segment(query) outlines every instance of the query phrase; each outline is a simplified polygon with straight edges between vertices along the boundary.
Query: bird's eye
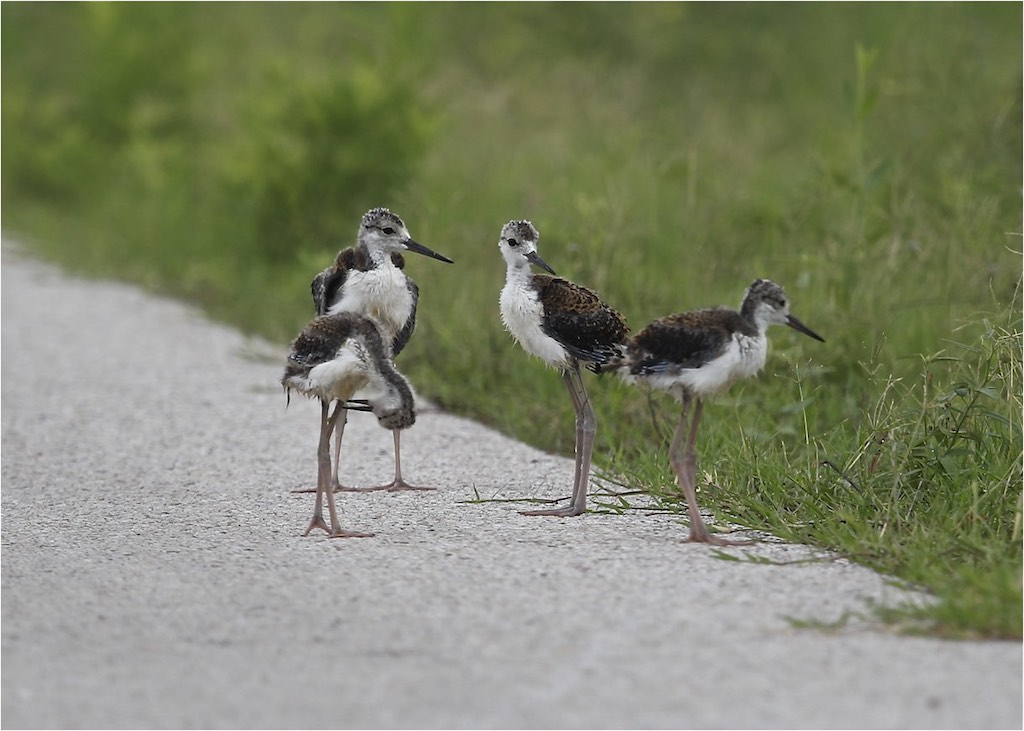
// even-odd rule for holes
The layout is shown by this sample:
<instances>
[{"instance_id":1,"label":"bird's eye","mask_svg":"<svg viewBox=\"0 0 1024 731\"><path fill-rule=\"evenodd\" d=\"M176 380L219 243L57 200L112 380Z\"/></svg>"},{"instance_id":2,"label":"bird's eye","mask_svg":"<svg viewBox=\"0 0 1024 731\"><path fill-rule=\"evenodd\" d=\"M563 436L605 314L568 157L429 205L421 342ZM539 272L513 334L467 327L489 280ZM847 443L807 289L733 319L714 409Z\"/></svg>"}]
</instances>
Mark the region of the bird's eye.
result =
<instances>
[{"instance_id":1,"label":"bird's eye","mask_svg":"<svg viewBox=\"0 0 1024 731\"><path fill-rule=\"evenodd\" d=\"M506 240L510 246L515 247L519 245L519 243L516 239L512 238L510 238Z\"/></svg>"},{"instance_id":2,"label":"bird's eye","mask_svg":"<svg viewBox=\"0 0 1024 731\"><path fill-rule=\"evenodd\" d=\"M395 233L395 229L391 227L385 227L381 229L385 234L390 235L391 235Z\"/></svg>"}]
</instances>

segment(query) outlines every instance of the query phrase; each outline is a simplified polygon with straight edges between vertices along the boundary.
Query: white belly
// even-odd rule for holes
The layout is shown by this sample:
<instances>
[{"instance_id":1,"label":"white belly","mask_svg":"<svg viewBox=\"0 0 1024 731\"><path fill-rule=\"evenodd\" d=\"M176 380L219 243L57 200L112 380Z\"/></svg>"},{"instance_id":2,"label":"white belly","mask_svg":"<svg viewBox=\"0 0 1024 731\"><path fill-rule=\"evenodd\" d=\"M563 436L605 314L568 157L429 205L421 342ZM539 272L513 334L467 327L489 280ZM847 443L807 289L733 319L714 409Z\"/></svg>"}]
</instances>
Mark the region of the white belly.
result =
<instances>
[{"instance_id":1,"label":"white belly","mask_svg":"<svg viewBox=\"0 0 1024 731\"><path fill-rule=\"evenodd\" d=\"M767 346L766 338L749 337L736 334L721 355L716 359L699 368L681 369L673 373L658 373L642 378L652 387L675 392L681 396L680 390L684 389L699 397L708 397L725 390L735 381L753 376L759 372L766 362Z\"/></svg>"},{"instance_id":2,"label":"white belly","mask_svg":"<svg viewBox=\"0 0 1024 731\"><path fill-rule=\"evenodd\" d=\"M500 308L503 324L525 351L556 367L567 366L565 349L554 339L543 333L541 326L543 315L543 309L535 292L531 289L513 284L506 284L501 293L500 300Z\"/></svg>"},{"instance_id":3,"label":"white belly","mask_svg":"<svg viewBox=\"0 0 1024 731\"><path fill-rule=\"evenodd\" d=\"M368 356L360 342L349 339L339 349L335 357L331 360L313 367L305 378L293 377L290 381L291 386L308 395L328 400L349 400L356 391L368 385L370 375L366 364Z\"/></svg>"}]
</instances>

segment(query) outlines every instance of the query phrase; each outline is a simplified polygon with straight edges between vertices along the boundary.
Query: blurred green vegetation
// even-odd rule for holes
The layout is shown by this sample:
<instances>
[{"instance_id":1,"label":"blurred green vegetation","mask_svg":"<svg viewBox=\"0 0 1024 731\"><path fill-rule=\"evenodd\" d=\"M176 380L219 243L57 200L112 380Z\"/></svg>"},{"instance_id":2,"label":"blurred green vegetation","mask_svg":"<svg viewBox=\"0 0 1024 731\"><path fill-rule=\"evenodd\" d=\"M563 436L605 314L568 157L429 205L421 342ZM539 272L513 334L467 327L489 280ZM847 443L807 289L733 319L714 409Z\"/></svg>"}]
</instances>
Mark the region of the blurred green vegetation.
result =
<instances>
[{"instance_id":1,"label":"blurred green vegetation","mask_svg":"<svg viewBox=\"0 0 1024 731\"><path fill-rule=\"evenodd\" d=\"M297 4L257 3L4 3L2 13L3 227L43 254L87 274L124 278L201 303L212 315L284 344L312 314L307 283L354 235L361 213L385 204L403 216L415 238L457 260L452 268L414 257L408 268L422 289L419 328L399 363L422 394L547 449L572 452L572 409L558 377L521 353L502 329L496 303L505 270L495 244L503 222L530 217L541 232L541 252L559 273L597 290L637 327L663 314L719 303L736 305L752 279L768 276L788 287L796 314L827 339L826 345L776 331L766 373L709 407L701 433L701 466L717 484L700 498L722 516L842 550L936 591L948 612L971 586L964 631L1019 637L1021 624L1020 459L1021 6L1013 3ZM677 407L609 380L590 384L601 422L597 460L604 473L642 486L675 505L664 445ZM960 432L947 432L962 389L978 395ZM990 599L998 617L976 610Z\"/></svg>"}]
</instances>

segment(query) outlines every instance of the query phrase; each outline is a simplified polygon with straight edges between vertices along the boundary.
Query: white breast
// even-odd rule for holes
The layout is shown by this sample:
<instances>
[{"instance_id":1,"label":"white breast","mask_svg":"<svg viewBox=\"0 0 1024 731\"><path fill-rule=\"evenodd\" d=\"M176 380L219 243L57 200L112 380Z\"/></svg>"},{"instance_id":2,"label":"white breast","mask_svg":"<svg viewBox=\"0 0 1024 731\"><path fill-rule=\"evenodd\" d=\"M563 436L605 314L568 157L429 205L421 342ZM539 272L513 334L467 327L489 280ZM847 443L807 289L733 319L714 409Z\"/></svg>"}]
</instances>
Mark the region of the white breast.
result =
<instances>
[{"instance_id":1,"label":"white breast","mask_svg":"<svg viewBox=\"0 0 1024 731\"><path fill-rule=\"evenodd\" d=\"M500 310L504 326L527 352L556 367L567 366L565 350L560 344L542 331L543 309L536 292L524 283L517 281L508 281L500 293Z\"/></svg>"},{"instance_id":2,"label":"white breast","mask_svg":"<svg viewBox=\"0 0 1024 731\"><path fill-rule=\"evenodd\" d=\"M330 314L341 312L355 312L372 318L378 322L386 341L390 342L405 325L411 315L413 305L412 296L408 289L405 275L402 271L391 265L386 265L367 271L350 271L342 288L341 298L328 309Z\"/></svg>"},{"instance_id":3,"label":"white breast","mask_svg":"<svg viewBox=\"0 0 1024 731\"><path fill-rule=\"evenodd\" d=\"M740 361L737 367L736 378L745 378L754 376L762 369L766 362L768 339L762 335L751 337L738 334L734 336L740 353Z\"/></svg>"}]
</instances>

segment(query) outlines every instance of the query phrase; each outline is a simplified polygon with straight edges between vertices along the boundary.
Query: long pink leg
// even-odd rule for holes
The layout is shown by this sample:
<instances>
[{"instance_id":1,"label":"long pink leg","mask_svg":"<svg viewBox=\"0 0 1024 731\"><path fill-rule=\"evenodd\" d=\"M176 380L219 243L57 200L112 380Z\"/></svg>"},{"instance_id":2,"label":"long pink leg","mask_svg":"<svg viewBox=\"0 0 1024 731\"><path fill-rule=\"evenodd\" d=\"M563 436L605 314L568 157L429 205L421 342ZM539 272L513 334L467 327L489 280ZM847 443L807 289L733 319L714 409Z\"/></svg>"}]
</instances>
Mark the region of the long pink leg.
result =
<instances>
[{"instance_id":1,"label":"long pink leg","mask_svg":"<svg viewBox=\"0 0 1024 731\"><path fill-rule=\"evenodd\" d=\"M596 416L583 382L578 365L564 371L563 376L576 412L576 456L573 493L569 505L559 508L525 511L521 511L521 515L568 517L577 516L586 512L586 502L590 468L596 435L597 423Z\"/></svg>"},{"instance_id":2,"label":"long pink leg","mask_svg":"<svg viewBox=\"0 0 1024 731\"><path fill-rule=\"evenodd\" d=\"M413 485L405 481L402 476L401 471L400 438L401 430L393 429L395 472L395 478L391 484L383 487L389 491L411 490L415 491L424 490L434 490L437 488Z\"/></svg>"},{"instance_id":3,"label":"long pink leg","mask_svg":"<svg viewBox=\"0 0 1024 731\"><path fill-rule=\"evenodd\" d=\"M340 485L338 478L341 452L341 448L344 431L347 420L347 409L342 407L342 402L338 402L335 408L334 416L337 420L334 433L334 457L332 471L328 478L334 492L346 489L344 486ZM293 493L307 493L316 492L319 488L299 488L291 491Z\"/></svg>"},{"instance_id":4,"label":"long pink leg","mask_svg":"<svg viewBox=\"0 0 1024 731\"><path fill-rule=\"evenodd\" d=\"M680 420L670 448L669 457L677 476L677 480L685 495L690 519L690 533L685 542L702 542L720 546L741 545L749 545L753 541L746 540L738 541L725 539L713 534L708 531L698 507L696 496L696 435L703 408L702 400L697 399L689 425L685 455L680 454L682 438L687 426L687 413L690 397L686 395L683 402Z\"/></svg>"},{"instance_id":5,"label":"long pink leg","mask_svg":"<svg viewBox=\"0 0 1024 731\"><path fill-rule=\"evenodd\" d=\"M340 415L345 410L339 403L328 418L328 402L321 401L321 431L318 447L318 479L315 511L310 523L303 535L307 536L314 528L322 528L331 538L352 537L371 537L375 534L343 530L338 519L331 482L330 436ZM329 530L323 519L322 512L322 497L326 495L331 524Z\"/></svg>"},{"instance_id":6,"label":"long pink leg","mask_svg":"<svg viewBox=\"0 0 1024 731\"><path fill-rule=\"evenodd\" d=\"M396 429L392 430L394 446L395 477L392 482L384 485L369 487L350 487L336 486L335 491L360 492L387 491L391 492L411 490L412 491L424 491L437 489L432 487L427 487L412 485L404 480L401 473L400 438L401 430Z\"/></svg>"},{"instance_id":7,"label":"long pink leg","mask_svg":"<svg viewBox=\"0 0 1024 731\"><path fill-rule=\"evenodd\" d=\"M329 424L331 420L328 415L329 406L326 400L321 399L321 426L318 444L317 477L316 496L314 513L306 530L302 535L307 536L316 528L320 528L329 533L331 531L323 519L322 510L324 493L328 491L325 488L327 476L324 471L323 454L324 445L329 438L330 430ZM336 409L334 417L338 414Z\"/></svg>"},{"instance_id":8,"label":"long pink leg","mask_svg":"<svg viewBox=\"0 0 1024 731\"><path fill-rule=\"evenodd\" d=\"M342 413L337 424L334 439L334 459L332 465L331 485L334 491L338 491L342 487L339 478L340 461L342 441L347 420L348 413L348 409L341 409ZM341 408L340 402L335 410Z\"/></svg>"}]
</instances>

